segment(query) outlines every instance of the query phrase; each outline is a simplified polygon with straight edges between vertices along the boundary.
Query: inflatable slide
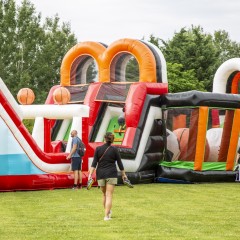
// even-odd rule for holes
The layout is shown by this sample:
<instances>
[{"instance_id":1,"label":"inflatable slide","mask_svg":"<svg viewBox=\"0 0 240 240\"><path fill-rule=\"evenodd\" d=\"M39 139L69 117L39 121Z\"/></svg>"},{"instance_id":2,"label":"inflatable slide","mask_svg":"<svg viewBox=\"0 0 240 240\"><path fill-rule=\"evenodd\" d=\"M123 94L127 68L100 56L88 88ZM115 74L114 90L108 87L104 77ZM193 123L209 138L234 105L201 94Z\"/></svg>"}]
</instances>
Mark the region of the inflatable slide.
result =
<instances>
[{"instance_id":1,"label":"inflatable slide","mask_svg":"<svg viewBox=\"0 0 240 240\"><path fill-rule=\"evenodd\" d=\"M80 118L88 116L88 107L81 105L64 106L54 105L50 105L46 106L42 105L33 105L19 106L1 79L0 80L0 131L1 135L0 162L0 190L18 190L60 188L72 186L72 175L70 172L70 163L66 159L67 153L49 153L42 150L23 124L22 119L40 117L48 119L54 118L55 119L72 118L75 123L75 127L76 129ZM48 139L46 135L47 131L43 128L39 130L40 138L43 132L45 140Z\"/></svg>"}]
</instances>

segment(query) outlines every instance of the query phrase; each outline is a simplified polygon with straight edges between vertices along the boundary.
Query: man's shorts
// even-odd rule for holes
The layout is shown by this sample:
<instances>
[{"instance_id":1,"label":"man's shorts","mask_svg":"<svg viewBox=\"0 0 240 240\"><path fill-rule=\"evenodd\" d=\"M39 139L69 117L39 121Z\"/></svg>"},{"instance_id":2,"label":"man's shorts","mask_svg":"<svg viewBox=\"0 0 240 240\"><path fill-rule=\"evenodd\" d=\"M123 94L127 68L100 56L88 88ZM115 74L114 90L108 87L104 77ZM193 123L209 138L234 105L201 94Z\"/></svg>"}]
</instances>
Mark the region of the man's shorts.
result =
<instances>
[{"instance_id":1,"label":"man's shorts","mask_svg":"<svg viewBox=\"0 0 240 240\"><path fill-rule=\"evenodd\" d=\"M71 161L72 167L72 171L76 171L79 170L77 171L81 170L82 165L82 161L80 157L72 157Z\"/></svg>"},{"instance_id":2,"label":"man's shorts","mask_svg":"<svg viewBox=\"0 0 240 240\"><path fill-rule=\"evenodd\" d=\"M117 183L117 178L109 178L105 179L102 179L98 180L98 186L103 187L107 185L105 184L116 185Z\"/></svg>"}]
</instances>

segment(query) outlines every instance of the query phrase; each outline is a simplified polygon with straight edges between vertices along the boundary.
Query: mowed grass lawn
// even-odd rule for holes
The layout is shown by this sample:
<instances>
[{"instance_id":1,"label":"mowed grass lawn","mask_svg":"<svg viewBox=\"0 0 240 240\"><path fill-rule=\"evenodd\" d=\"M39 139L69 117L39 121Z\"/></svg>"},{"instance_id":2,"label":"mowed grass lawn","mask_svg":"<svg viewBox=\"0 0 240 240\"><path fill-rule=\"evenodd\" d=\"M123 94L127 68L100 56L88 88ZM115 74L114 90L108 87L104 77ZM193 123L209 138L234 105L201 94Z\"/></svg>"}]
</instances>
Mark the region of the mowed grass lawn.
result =
<instances>
[{"instance_id":1,"label":"mowed grass lawn","mask_svg":"<svg viewBox=\"0 0 240 240\"><path fill-rule=\"evenodd\" d=\"M0 193L0 240L33 239L81 239L92 240L124 239L128 240L135 239L144 239L148 240L155 239L169 240L186 239L198 239L202 240L207 239L240 239L240 185L237 183L222 183L220 184L155 184L137 185L132 189L122 186L115 187L113 213L113 217L111 221L103 221L104 214L101 201L102 197L99 189L95 187L88 191L85 189L75 191L70 189L39 191L32 191Z\"/></svg>"}]
</instances>

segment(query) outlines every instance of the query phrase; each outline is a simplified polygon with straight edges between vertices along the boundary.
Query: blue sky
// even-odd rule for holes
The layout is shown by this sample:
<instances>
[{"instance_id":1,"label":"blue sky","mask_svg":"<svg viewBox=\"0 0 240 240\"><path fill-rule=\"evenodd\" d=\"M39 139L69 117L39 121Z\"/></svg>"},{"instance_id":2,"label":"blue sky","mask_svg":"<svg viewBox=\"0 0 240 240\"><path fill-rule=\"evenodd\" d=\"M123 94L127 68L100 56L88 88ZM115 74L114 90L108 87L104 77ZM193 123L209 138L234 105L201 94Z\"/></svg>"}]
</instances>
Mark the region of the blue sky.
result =
<instances>
[{"instance_id":1,"label":"blue sky","mask_svg":"<svg viewBox=\"0 0 240 240\"><path fill-rule=\"evenodd\" d=\"M35 6L37 12L41 12L43 17L52 17L57 13L62 21L70 23L72 31L76 35L79 42L84 41L97 41L109 44L116 40L123 38L131 38L140 39L144 36L147 40L151 34L162 39L166 40L170 38L183 27L190 27L193 23L194 27L198 25L202 26L205 32L213 34L214 30L224 30L229 33L231 40L240 42L240 36L239 31L240 19L239 15L240 11L240 1L238 0L153 0L61 0L30 0ZM17 4L21 3L21 0L16 0Z\"/></svg>"}]
</instances>

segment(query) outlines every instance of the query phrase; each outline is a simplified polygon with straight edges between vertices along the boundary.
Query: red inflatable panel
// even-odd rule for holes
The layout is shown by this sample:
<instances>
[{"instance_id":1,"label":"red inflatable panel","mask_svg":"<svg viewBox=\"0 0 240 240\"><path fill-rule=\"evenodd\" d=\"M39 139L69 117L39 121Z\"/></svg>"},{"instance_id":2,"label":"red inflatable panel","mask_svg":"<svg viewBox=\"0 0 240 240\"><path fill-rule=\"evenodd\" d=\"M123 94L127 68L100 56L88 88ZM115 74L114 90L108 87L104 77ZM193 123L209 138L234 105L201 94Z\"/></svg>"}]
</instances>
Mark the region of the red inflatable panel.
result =
<instances>
[{"instance_id":1,"label":"red inflatable panel","mask_svg":"<svg viewBox=\"0 0 240 240\"><path fill-rule=\"evenodd\" d=\"M52 141L51 144L53 153L58 153L62 152L62 141L58 140L56 141Z\"/></svg>"},{"instance_id":2,"label":"red inflatable panel","mask_svg":"<svg viewBox=\"0 0 240 240\"><path fill-rule=\"evenodd\" d=\"M83 156L82 171L87 171L88 169L88 157L90 157L91 156L89 150L88 143L88 139L89 131L88 133L89 118L85 117L83 117L82 120L82 141L84 142L86 149L85 155Z\"/></svg>"},{"instance_id":3,"label":"red inflatable panel","mask_svg":"<svg viewBox=\"0 0 240 240\"><path fill-rule=\"evenodd\" d=\"M84 105L86 105L90 107L89 118L89 126L93 126L95 121L97 117L98 112L101 102L99 102L95 101L96 96L101 85L101 83L91 83L89 87L86 95L84 101Z\"/></svg>"},{"instance_id":4,"label":"red inflatable panel","mask_svg":"<svg viewBox=\"0 0 240 240\"><path fill-rule=\"evenodd\" d=\"M27 175L16 175L0 176L0 191L4 191L35 190L44 190L48 189L67 188L71 188L73 184L73 174L71 171L70 173L56 174L49 174ZM82 183L83 185L87 185L88 176L88 172L82 172ZM96 178L95 173L92 178L96 180ZM96 187L97 183L95 180L94 187L95 185Z\"/></svg>"},{"instance_id":5,"label":"red inflatable panel","mask_svg":"<svg viewBox=\"0 0 240 240\"><path fill-rule=\"evenodd\" d=\"M93 157L96 148L99 146L103 145L105 143L103 142L90 142L89 144L90 150L92 154L91 154Z\"/></svg>"},{"instance_id":6,"label":"red inflatable panel","mask_svg":"<svg viewBox=\"0 0 240 240\"><path fill-rule=\"evenodd\" d=\"M50 153L48 152L52 152L51 139L51 120L49 119L44 118L44 151Z\"/></svg>"},{"instance_id":7,"label":"red inflatable panel","mask_svg":"<svg viewBox=\"0 0 240 240\"><path fill-rule=\"evenodd\" d=\"M132 84L129 91L128 96L126 100L125 110L125 114L126 126L129 127L137 127L141 114L147 91L147 88L145 84L139 83L135 83L133 84Z\"/></svg>"},{"instance_id":8,"label":"red inflatable panel","mask_svg":"<svg viewBox=\"0 0 240 240\"><path fill-rule=\"evenodd\" d=\"M135 135L136 129L137 128L130 127L129 126L126 130L123 141L121 147L123 147L132 148Z\"/></svg>"},{"instance_id":9,"label":"red inflatable panel","mask_svg":"<svg viewBox=\"0 0 240 240\"><path fill-rule=\"evenodd\" d=\"M73 177L71 173L67 174L50 174L28 175L18 175L0 176L0 191L6 191L25 190L36 190L45 189L64 188L71 187L73 184Z\"/></svg>"},{"instance_id":10,"label":"red inflatable panel","mask_svg":"<svg viewBox=\"0 0 240 240\"><path fill-rule=\"evenodd\" d=\"M147 92L148 94L157 95L167 94L168 92L168 84L166 83L145 83L147 88Z\"/></svg>"}]
</instances>

